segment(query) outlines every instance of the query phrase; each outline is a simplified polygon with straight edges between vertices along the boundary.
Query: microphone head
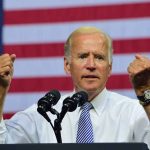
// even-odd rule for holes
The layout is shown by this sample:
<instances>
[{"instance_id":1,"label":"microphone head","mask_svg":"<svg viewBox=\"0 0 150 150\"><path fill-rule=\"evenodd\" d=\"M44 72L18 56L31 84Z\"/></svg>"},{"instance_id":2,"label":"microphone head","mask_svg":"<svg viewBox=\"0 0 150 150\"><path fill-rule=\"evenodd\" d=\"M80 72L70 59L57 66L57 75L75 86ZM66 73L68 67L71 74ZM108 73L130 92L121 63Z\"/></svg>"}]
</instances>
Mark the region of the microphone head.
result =
<instances>
[{"instance_id":1,"label":"microphone head","mask_svg":"<svg viewBox=\"0 0 150 150\"><path fill-rule=\"evenodd\" d=\"M86 102L88 101L88 95L85 91L81 91L76 93L72 96L72 100L73 98L76 102L77 100L79 104L79 106L81 106Z\"/></svg>"},{"instance_id":2,"label":"microphone head","mask_svg":"<svg viewBox=\"0 0 150 150\"><path fill-rule=\"evenodd\" d=\"M52 90L46 94L45 94L44 98L45 97L50 101L51 101L52 106L53 105L56 105L61 96L59 91L54 89L55 90Z\"/></svg>"},{"instance_id":3,"label":"microphone head","mask_svg":"<svg viewBox=\"0 0 150 150\"><path fill-rule=\"evenodd\" d=\"M38 109L37 107L38 112L42 112L41 113L49 111L53 105L57 104L57 103L60 98L60 94L58 90L53 90L51 91L46 94L45 95L45 96L41 98L38 102Z\"/></svg>"},{"instance_id":4,"label":"microphone head","mask_svg":"<svg viewBox=\"0 0 150 150\"><path fill-rule=\"evenodd\" d=\"M67 97L63 102L63 107L67 107L69 112L70 112L74 111L77 107L78 102L76 101L75 101L69 97Z\"/></svg>"}]
</instances>

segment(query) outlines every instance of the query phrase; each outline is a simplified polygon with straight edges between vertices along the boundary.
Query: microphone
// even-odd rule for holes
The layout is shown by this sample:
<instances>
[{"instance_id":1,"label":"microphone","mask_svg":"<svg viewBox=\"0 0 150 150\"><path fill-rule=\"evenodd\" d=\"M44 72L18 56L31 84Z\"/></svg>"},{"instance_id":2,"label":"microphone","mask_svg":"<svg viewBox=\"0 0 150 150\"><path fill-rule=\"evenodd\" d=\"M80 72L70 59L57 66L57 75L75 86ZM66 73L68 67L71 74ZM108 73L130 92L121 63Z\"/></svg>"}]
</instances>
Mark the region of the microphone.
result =
<instances>
[{"instance_id":1,"label":"microphone","mask_svg":"<svg viewBox=\"0 0 150 150\"><path fill-rule=\"evenodd\" d=\"M82 91L76 93L70 98L66 98L63 102L63 107L66 107L67 109L67 111L71 112L75 110L77 107L77 106L81 106L88 100L88 96L86 92Z\"/></svg>"},{"instance_id":2,"label":"microphone","mask_svg":"<svg viewBox=\"0 0 150 150\"><path fill-rule=\"evenodd\" d=\"M88 101L88 95L85 91L81 91L76 93L70 98L73 100L78 102L78 106L82 106L84 103Z\"/></svg>"},{"instance_id":3,"label":"microphone","mask_svg":"<svg viewBox=\"0 0 150 150\"><path fill-rule=\"evenodd\" d=\"M78 106L82 106L87 100L88 102L88 94L86 92L82 91L76 93L71 97L64 98L66 99L63 101L63 104L62 109L59 116L59 121L57 120L58 122L57 123L59 122L60 123L64 117L67 112L67 111L71 112L75 110L77 107Z\"/></svg>"},{"instance_id":4,"label":"microphone","mask_svg":"<svg viewBox=\"0 0 150 150\"><path fill-rule=\"evenodd\" d=\"M51 113L56 114L57 112L56 110L52 109L52 106L56 105L58 101L60 98L60 92L57 90L52 90L46 94L45 95L45 96L41 98L38 102L38 106L37 111L48 121L49 121L48 117L46 113L47 111L51 111Z\"/></svg>"}]
</instances>

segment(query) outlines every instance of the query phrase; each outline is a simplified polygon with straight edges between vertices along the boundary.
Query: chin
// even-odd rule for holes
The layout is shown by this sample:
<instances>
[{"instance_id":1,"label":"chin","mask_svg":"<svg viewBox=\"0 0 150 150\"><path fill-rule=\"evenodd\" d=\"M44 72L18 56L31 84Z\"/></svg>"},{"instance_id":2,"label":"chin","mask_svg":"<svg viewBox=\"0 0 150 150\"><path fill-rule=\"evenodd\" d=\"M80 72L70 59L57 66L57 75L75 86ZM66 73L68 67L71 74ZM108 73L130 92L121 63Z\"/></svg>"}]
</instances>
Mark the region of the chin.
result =
<instances>
[{"instance_id":1,"label":"chin","mask_svg":"<svg viewBox=\"0 0 150 150\"><path fill-rule=\"evenodd\" d=\"M89 93L97 93L101 90L97 89L87 89L86 91Z\"/></svg>"},{"instance_id":2,"label":"chin","mask_svg":"<svg viewBox=\"0 0 150 150\"><path fill-rule=\"evenodd\" d=\"M95 92L99 91L99 87L87 87L89 88L86 87L81 88L88 92Z\"/></svg>"},{"instance_id":3,"label":"chin","mask_svg":"<svg viewBox=\"0 0 150 150\"><path fill-rule=\"evenodd\" d=\"M89 84L83 83L85 84L77 84L79 85L75 84L77 85L76 88L77 91L83 91L90 92L94 92L101 91L102 87L98 86L100 85L94 84Z\"/></svg>"}]
</instances>

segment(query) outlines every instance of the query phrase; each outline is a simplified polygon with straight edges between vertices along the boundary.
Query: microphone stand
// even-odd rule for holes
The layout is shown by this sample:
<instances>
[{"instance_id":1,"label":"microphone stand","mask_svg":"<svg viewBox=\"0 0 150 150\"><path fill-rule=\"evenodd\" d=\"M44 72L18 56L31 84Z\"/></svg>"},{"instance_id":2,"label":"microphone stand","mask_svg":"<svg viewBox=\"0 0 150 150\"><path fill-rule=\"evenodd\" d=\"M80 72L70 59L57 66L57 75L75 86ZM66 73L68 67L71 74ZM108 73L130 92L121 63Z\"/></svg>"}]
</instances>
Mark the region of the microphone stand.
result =
<instances>
[{"instance_id":1,"label":"microphone stand","mask_svg":"<svg viewBox=\"0 0 150 150\"><path fill-rule=\"evenodd\" d=\"M57 121L60 115L55 109L51 108L50 111L51 113L57 115L57 119L55 119L54 124L54 126L51 125L55 134L57 141L57 143L62 143L61 132L60 132L62 128L61 129L61 125L57 123ZM50 124L51 124L51 123L50 122Z\"/></svg>"},{"instance_id":2,"label":"microphone stand","mask_svg":"<svg viewBox=\"0 0 150 150\"><path fill-rule=\"evenodd\" d=\"M58 143L62 143L61 131L62 129L61 124L58 119L59 118L55 119L54 124L54 130L56 137Z\"/></svg>"},{"instance_id":3,"label":"microphone stand","mask_svg":"<svg viewBox=\"0 0 150 150\"><path fill-rule=\"evenodd\" d=\"M57 119L55 119L54 124L54 132L55 132L58 143L62 143L61 132L62 129L61 124L62 121L69 108L65 106L64 105L61 112L57 117Z\"/></svg>"},{"instance_id":4,"label":"microphone stand","mask_svg":"<svg viewBox=\"0 0 150 150\"><path fill-rule=\"evenodd\" d=\"M56 137L58 143L62 143L60 131L59 133L60 128L58 131L58 128L55 128L59 126L58 125L54 125L53 127L53 125L50 118L48 116L46 112L39 108L37 110L50 124L53 130ZM53 114L57 115L57 118L59 118L59 114L55 109L51 108L49 111Z\"/></svg>"},{"instance_id":5,"label":"microphone stand","mask_svg":"<svg viewBox=\"0 0 150 150\"><path fill-rule=\"evenodd\" d=\"M77 107L77 101L72 100L70 97L67 97L64 101L64 102L61 112L60 112L58 116L57 114L57 119L55 119L54 124L54 131L56 134L57 140L60 142L58 143L62 143L61 133L62 127L61 128L61 123L65 115L69 110L70 112L75 110Z\"/></svg>"}]
</instances>

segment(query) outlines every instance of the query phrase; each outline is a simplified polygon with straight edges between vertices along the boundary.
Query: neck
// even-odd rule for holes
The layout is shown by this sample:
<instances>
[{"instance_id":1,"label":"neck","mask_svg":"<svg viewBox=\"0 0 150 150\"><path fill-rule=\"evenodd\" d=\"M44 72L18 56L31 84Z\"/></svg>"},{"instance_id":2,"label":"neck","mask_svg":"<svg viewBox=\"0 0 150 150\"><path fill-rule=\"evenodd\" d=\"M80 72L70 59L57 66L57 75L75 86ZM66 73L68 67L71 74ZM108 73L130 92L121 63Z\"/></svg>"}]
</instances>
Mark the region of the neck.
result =
<instances>
[{"instance_id":1,"label":"neck","mask_svg":"<svg viewBox=\"0 0 150 150\"><path fill-rule=\"evenodd\" d=\"M95 92L91 91L86 92L88 93L88 101L92 101L101 91L93 91Z\"/></svg>"},{"instance_id":2,"label":"neck","mask_svg":"<svg viewBox=\"0 0 150 150\"><path fill-rule=\"evenodd\" d=\"M88 96L88 101L92 101L98 94L102 92L104 88L103 89L99 89L94 91L87 91L83 89L79 88L81 89L77 89L76 92L83 91L87 92Z\"/></svg>"}]
</instances>

